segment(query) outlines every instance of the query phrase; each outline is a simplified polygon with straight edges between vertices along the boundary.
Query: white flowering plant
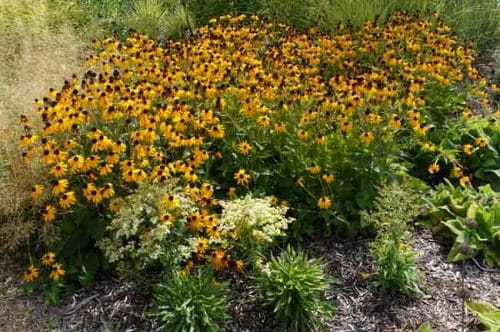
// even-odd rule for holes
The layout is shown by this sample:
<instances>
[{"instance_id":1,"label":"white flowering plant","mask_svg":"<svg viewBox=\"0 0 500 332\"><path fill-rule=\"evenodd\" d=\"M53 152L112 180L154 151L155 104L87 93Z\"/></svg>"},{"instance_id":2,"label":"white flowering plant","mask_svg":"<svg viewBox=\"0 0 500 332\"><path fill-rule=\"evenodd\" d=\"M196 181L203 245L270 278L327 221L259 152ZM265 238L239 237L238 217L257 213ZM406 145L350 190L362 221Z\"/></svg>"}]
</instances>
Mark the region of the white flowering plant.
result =
<instances>
[{"instance_id":1,"label":"white flowering plant","mask_svg":"<svg viewBox=\"0 0 500 332\"><path fill-rule=\"evenodd\" d=\"M283 206L273 206L271 197L262 198L256 198L249 194L244 197L226 201L219 201L219 205L223 208L219 222L221 230L221 238L227 239L228 243L234 256L247 260L253 264L259 259L265 249L269 247L277 237L284 236L289 225L294 219L286 216L288 208Z\"/></svg>"},{"instance_id":2,"label":"white flowering plant","mask_svg":"<svg viewBox=\"0 0 500 332\"><path fill-rule=\"evenodd\" d=\"M174 180L162 185L147 183L141 183L136 191L124 199L116 215L107 228L107 236L97 243L109 262L116 265L117 269L122 276L139 271L155 263L167 263L172 266L188 259L191 255L190 248L185 244L185 227L187 216L197 208L192 200L184 193L182 188ZM168 202L169 198L173 202Z\"/></svg>"}]
</instances>

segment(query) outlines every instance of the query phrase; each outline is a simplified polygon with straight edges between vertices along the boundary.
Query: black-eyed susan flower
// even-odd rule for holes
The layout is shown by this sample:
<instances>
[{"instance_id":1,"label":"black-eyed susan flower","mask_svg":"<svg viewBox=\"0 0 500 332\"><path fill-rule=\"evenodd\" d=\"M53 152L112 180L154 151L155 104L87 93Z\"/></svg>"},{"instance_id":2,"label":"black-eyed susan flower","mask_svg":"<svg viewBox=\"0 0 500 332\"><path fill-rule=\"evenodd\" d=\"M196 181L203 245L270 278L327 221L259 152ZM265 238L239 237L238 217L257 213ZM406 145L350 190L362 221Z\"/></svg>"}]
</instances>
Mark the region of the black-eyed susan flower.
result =
<instances>
[{"instance_id":1,"label":"black-eyed susan flower","mask_svg":"<svg viewBox=\"0 0 500 332\"><path fill-rule=\"evenodd\" d=\"M332 183L335 179L335 176L332 174L328 172L324 174L323 174L321 178L324 182L328 184Z\"/></svg>"},{"instance_id":2,"label":"black-eyed susan flower","mask_svg":"<svg viewBox=\"0 0 500 332\"><path fill-rule=\"evenodd\" d=\"M435 174L439 172L440 171L440 167L439 164L435 163L433 163L428 166L428 172L431 174Z\"/></svg>"},{"instance_id":3,"label":"black-eyed susan flower","mask_svg":"<svg viewBox=\"0 0 500 332\"><path fill-rule=\"evenodd\" d=\"M55 180L53 184L52 191L53 194L56 195L60 194L64 192L65 192L69 185L69 181L66 179L62 179L58 180Z\"/></svg>"},{"instance_id":4,"label":"black-eyed susan flower","mask_svg":"<svg viewBox=\"0 0 500 332\"><path fill-rule=\"evenodd\" d=\"M41 258L42 264L45 266L50 266L55 262L55 258L56 256L54 252L50 252L50 251L43 254L43 256Z\"/></svg>"},{"instance_id":5,"label":"black-eyed susan flower","mask_svg":"<svg viewBox=\"0 0 500 332\"><path fill-rule=\"evenodd\" d=\"M363 133L359 135L359 138L362 143L362 144L367 145L371 143L374 139L374 137L372 133L370 132L363 132Z\"/></svg>"},{"instance_id":6,"label":"black-eyed susan flower","mask_svg":"<svg viewBox=\"0 0 500 332\"><path fill-rule=\"evenodd\" d=\"M280 133L286 132L287 130L287 124L282 121L277 121L279 122L275 123L273 127L274 127L275 132Z\"/></svg>"},{"instance_id":7,"label":"black-eyed susan flower","mask_svg":"<svg viewBox=\"0 0 500 332\"><path fill-rule=\"evenodd\" d=\"M243 270L245 266L245 262L242 260L236 260L235 265L235 267L237 271L241 271Z\"/></svg>"},{"instance_id":8,"label":"black-eyed susan flower","mask_svg":"<svg viewBox=\"0 0 500 332\"><path fill-rule=\"evenodd\" d=\"M172 222L173 221L173 217L172 214L168 213L165 213L160 216L160 223L164 224L168 224Z\"/></svg>"},{"instance_id":9,"label":"black-eyed susan flower","mask_svg":"<svg viewBox=\"0 0 500 332\"><path fill-rule=\"evenodd\" d=\"M467 155L471 155L474 151L474 149L472 145L470 144L464 144L462 148L463 152Z\"/></svg>"},{"instance_id":10,"label":"black-eyed susan flower","mask_svg":"<svg viewBox=\"0 0 500 332\"><path fill-rule=\"evenodd\" d=\"M38 185L33 186L31 192L31 198L34 200L38 200L41 196L42 195L44 190L44 186L40 184L36 184Z\"/></svg>"},{"instance_id":11,"label":"black-eyed susan flower","mask_svg":"<svg viewBox=\"0 0 500 332\"><path fill-rule=\"evenodd\" d=\"M120 209L123 203L123 200L119 198L118 198L111 200L108 207L109 210L115 213L117 213Z\"/></svg>"},{"instance_id":12,"label":"black-eyed susan flower","mask_svg":"<svg viewBox=\"0 0 500 332\"><path fill-rule=\"evenodd\" d=\"M318 199L317 206L321 209L329 209L332 205L331 199L328 197L325 196Z\"/></svg>"},{"instance_id":13,"label":"black-eyed susan flower","mask_svg":"<svg viewBox=\"0 0 500 332\"><path fill-rule=\"evenodd\" d=\"M39 277L39 269L35 267L33 266L35 265L30 265L23 273L23 274L22 278L25 283L33 282L35 280Z\"/></svg>"},{"instance_id":14,"label":"black-eyed susan flower","mask_svg":"<svg viewBox=\"0 0 500 332\"><path fill-rule=\"evenodd\" d=\"M54 263L52 266L52 270L49 276L52 280L57 281L63 276L66 274L66 271L63 269L61 264L59 263Z\"/></svg>"},{"instance_id":15,"label":"black-eyed susan flower","mask_svg":"<svg viewBox=\"0 0 500 332\"><path fill-rule=\"evenodd\" d=\"M212 254L210 260L211 265L218 271L229 267L229 258L222 249L218 248L212 252Z\"/></svg>"},{"instance_id":16,"label":"black-eyed susan flower","mask_svg":"<svg viewBox=\"0 0 500 332\"><path fill-rule=\"evenodd\" d=\"M463 172L462 168L457 165L454 165L452 169L452 173L451 175L456 178L463 176Z\"/></svg>"},{"instance_id":17,"label":"black-eyed susan flower","mask_svg":"<svg viewBox=\"0 0 500 332\"><path fill-rule=\"evenodd\" d=\"M204 254L208 248L208 239L207 239L204 237L198 237L196 241L196 250L197 254Z\"/></svg>"},{"instance_id":18,"label":"black-eyed susan flower","mask_svg":"<svg viewBox=\"0 0 500 332\"><path fill-rule=\"evenodd\" d=\"M61 162L60 162L51 168L49 172L55 176L56 178L60 178L65 176L67 173L68 167L65 163Z\"/></svg>"},{"instance_id":19,"label":"black-eyed susan flower","mask_svg":"<svg viewBox=\"0 0 500 332\"><path fill-rule=\"evenodd\" d=\"M167 194L169 195L165 195L162 200L163 203L167 209L173 209L177 208L180 204L179 198L171 194Z\"/></svg>"},{"instance_id":20,"label":"black-eyed susan flower","mask_svg":"<svg viewBox=\"0 0 500 332\"><path fill-rule=\"evenodd\" d=\"M461 176L459 180L461 186L465 186L463 187L470 185L471 183L469 176Z\"/></svg>"},{"instance_id":21,"label":"black-eyed susan flower","mask_svg":"<svg viewBox=\"0 0 500 332\"><path fill-rule=\"evenodd\" d=\"M249 184L251 179L251 175L247 173L246 172L244 169L240 169L239 171L234 174L234 178L236 181L238 185L247 185Z\"/></svg>"},{"instance_id":22,"label":"black-eyed susan flower","mask_svg":"<svg viewBox=\"0 0 500 332\"><path fill-rule=\"evenodd\" d=\"M77 200L74 192L72 191L64 193L60 196L59 202L59 205L63 208L65 209L70 207L71 206L76 203Z\"/></svg>"},{"instance_id":23,"label":"black-eyed susan flower","mask_svg":"<svg viewBox=\"0 0 500 332\"><path fill-rule=\"evenodd\" d=\"M315 143L320 145L324 145L326 142L327 138L326 136L321 134L317 134L315 137Z\"/></svg>"},{"instance_id":24,"label":"black-eyed susan flower","mask_svg":"<svg viewBox=\"0 0 500 332\"><path fill-rule=\"evenodd\" d=\"M318 165L314 163L313 163L309 165L307 169L309 172L313 174L317 174L321 171L321 167Z\"/></svg>"},{"instance_id":25,"label":"black-eyed susan flower","mask_svg":"<svg viewBox=\"0 0 500 332\"><path fill-rule=\"evenodd\" d=\"M56 214L57 211L55 207L51 205L47 205L42 211L43 220L46 222L50 222L55 220Z\"/></svg>"},{"instance_id":26,"label":"black-eyed susan flower","mask_svg":"<svg viewBox=\"0 0 500 332\"><path fill-rule=\"evenodd\" d=\"M190 229L194 231L199 231L203 226L203 221L204 217L202 213L200 211L196 211L187 216L187 225L188 229Z\"/></svg>"},{"instance_id":27,"label":"black-eyed susan flower","mask_svg":"<svg viewBox=\"0 0 500 332\"><path fill-rule=\"evenodd\" d=\"M238 144L238 151L243 155L247 155L251 153L252 147L247 141L244 141Z\"/></svg>"},{"instance_id":28,"label":"black-eyed susan flower","mask_svg":"<svg viewBox=\"0 0 500 332\"><path fill-rule=\"evenodd\" d=\"M307 139L309 135L307 131L302 129L303 130L298 130L297 135L300 140L305 140Z\"/></svg>"},{"instance_id":29,"label":"black-eyed susan flower","mask_svg":"<svg viewBox=\"0 0 500 332\"><path fill-rule=\"evenodd\" d=\"M478 147L483 148L487 146L487 142L486 138L482 137L478 137L475 139L475 143Z\"/></svg>"},{"instance_id":30,"label":"black-eyed susan flower","mask_svg":"<svg viewBox=\"0 0 500 332\"><path fill-rule=\"evenodd\" d=\"M115 194L114 188L112 183L107 183L100 189L100 193L103 199L108 199L112 198Z\"/></svg>"}]
</instances>

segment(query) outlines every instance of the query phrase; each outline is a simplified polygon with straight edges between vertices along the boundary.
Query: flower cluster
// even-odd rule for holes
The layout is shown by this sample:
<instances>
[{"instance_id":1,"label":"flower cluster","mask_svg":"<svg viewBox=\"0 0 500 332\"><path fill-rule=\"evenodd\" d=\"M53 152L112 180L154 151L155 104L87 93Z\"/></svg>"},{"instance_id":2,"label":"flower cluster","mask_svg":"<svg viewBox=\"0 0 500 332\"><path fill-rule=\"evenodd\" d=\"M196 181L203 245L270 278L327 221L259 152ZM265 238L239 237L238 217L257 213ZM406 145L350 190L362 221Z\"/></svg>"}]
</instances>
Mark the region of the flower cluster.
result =
<instances>
[{"instance_id":1,"label":"flower cluster","mask_svg":"<svg viewBox=\"0 0 500 332\"><path fill-rule=\"evenodd\" d=\"M47 182L33 184L32 197L45 223L55 223L82 205L98 212L108 220L117 214L110 230L119 231L116 240L133 239L125 251L113 251L113 240L100 242L112 261L120 260L127 250L145 245L140 257L157 257L160 239L172 232L171 224L181 219L188 233L186 237L194 247L194 260L208 261L218 269L230 266L230 254L222 247L213 247L224 232L215 212L218 186L232 197L254 191L286 199L294 211L311 211L326 218L338 213L348 217L356 210L369 206L373 199L374 185L392 174L407 143L426 145L430 134L442 126L443 118L459 111L468 112L461 99L456 109L443 110L431 103L436 90L466 89L469 97L486 101L485 82L474 67L473 48L459 44L450 31L438 18L420 18L397 12L383 26L370 22L357 29L339 25L337 34L299 33L290 27L266 22L255 16L223 16L198 29L196 38L160 43L141 34L132 34L124 41L108 38L91 42L95 52L86 59L88 70L82 77L74 76L59 90L51 89L45 97L36 101L43 128L35 130L27 118L22 118L25 131L19 142L26 163L39 163L46 168ZM132 201L123 206L123 199L143 183L168 186L172 181L181 189L163 198L157 207ZM284 221L266 209L279 223L255 224L266 228L252 230L252 236L266 241L283 230ZM488 145L487 138L477 136L463 151L467 154ZM428 172L440 172L436 162Z\"/></svg>"},{"instance_id":2,"label":"flower cluster","mask_svg":"<svg viewBox=\"0 0 500 332\"><path fill-rule=\"evenodd\" d=\"M286 216L287 208L279 206L271 206L272 198L254 198L250 195L246 195L245 197L229 201L220 201L219 203L223 208L219 223L221 227L221 233L224 237L238 240L248 237L251 241L259 243L272 243L275 237L284 236L289 224L294 220Z\"/></svg>"}]
</instances>

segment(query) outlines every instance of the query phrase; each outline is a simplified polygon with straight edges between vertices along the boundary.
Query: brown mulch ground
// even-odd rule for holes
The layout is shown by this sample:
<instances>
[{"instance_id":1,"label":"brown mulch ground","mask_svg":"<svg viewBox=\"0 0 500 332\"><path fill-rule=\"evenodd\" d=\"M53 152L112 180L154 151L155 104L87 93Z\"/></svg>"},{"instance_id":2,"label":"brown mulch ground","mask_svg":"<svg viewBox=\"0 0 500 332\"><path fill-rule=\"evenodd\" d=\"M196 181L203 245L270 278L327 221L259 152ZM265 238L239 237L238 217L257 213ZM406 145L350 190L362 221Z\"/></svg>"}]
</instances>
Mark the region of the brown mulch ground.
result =
<instances>
[{"instance_id":1,"label":"brown mulch ground","mask_svg":"<svg viewBox=\"0 0 500 332\"><path fill-rule=\"evenodd\" d=\"M412 331L423 322L430 321L434 331L480 331L478 323L472 314L462 310L463 295L468 300L482 300L500 307L500 270L487 269L478 262L469 261L463 264L450 264L446 262L447 247L444 240L434 237L428 230L416 230L414 247L418 252L418 259L426 278L424 294L416 299L385 295L373 288L364 275L373 270L367 239L343 243L326 240L315 241L306 248L311 256L324 258L328 264L328 271L339 280L339 284L333 286L328 296L337 306L334 318L325 322L328 331ZM63 299L58 307L44 306L40 296L24 296L17 277L21 272L13 265L3 264L0 268L0 331L12 332L27 331L155 331L159 323L149 316L151 305L143 295L138 294L134 286L114 279L99 282L93 292L78 292ZM276 331L277 326L270 311L266 310L251 287L251 279L246 275L242 274L233 280L229 308L232 319L225 324L229 331Z\"/></svg>"}]
</instances>

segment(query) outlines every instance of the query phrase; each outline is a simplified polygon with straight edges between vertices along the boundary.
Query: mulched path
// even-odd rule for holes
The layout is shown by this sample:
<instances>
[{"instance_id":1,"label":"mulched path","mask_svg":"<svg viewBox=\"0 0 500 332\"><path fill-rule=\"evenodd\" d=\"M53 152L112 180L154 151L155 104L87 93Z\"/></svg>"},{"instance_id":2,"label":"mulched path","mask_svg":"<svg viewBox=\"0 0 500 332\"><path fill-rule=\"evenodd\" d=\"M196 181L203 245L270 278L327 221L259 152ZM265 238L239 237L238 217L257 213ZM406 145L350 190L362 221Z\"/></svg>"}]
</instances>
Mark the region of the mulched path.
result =
<instances>
[{"instance_id":1,"label":"mulched path","mask_svg":"<svg viewBox=\"0 0 500 332\"><path fill-rule=\"evenodd\" d=\"M461 264L450 264L446 262L447 246L446 241L433 235L427 230L417 229L413 248L417 251L417 259L425 275L426 283L422 296L415 299L386 295L373 288L365 276L374 270L369 251L369 239L342 243L331 240L317 240L306 246L310 256L322 258L328 265L328 272L339 280L338 284L332 286L328 296L337 306L334 319L324 321L328 331L412 331L425 321L429 321L434 331L480 331L480 325L472 314L462 310L462 300L483 300L500 307L500 269L487 269L478 262L471 261ZM15 267L4 263L0 268L0 330L7 332L28 331L152 331L158 329L158 321L150 317L151 305L148 298L138 293L134 285L111 279L99 282L92 292L78 292L63 299L58 307L44 306L41 296L24 296L17 276L21 274ZM251 286L251 278L242 273L233 279L229 307L231 318L225 325L228 331L276 331L278 328L270 310L266 310Z\"/></svg>"}]
</instances>

